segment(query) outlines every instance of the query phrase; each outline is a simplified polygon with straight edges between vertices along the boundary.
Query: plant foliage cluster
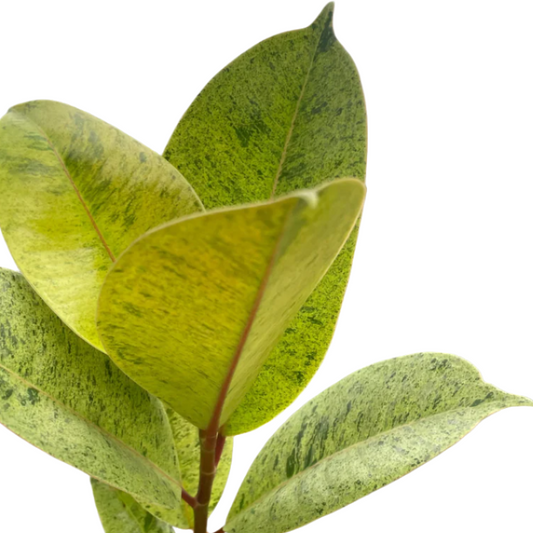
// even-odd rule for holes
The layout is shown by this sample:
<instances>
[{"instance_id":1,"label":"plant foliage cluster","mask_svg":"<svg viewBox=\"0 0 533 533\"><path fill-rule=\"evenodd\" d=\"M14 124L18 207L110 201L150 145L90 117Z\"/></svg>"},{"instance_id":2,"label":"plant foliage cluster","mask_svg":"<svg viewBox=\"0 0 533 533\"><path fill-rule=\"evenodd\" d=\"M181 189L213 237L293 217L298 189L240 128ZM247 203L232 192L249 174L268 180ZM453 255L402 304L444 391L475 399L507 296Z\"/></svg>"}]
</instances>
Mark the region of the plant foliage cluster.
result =
<instances>
[{"instance_id":1,"label":"plant foliage cluster","mask_svg":"<svg viewBox=\"0 0 533 533\"><path fill-rule=\"evenodd\" d=\"M367 133L364 99L356 67L333 33L331 4L309 27L268 38L236 59L211 80L179 122L162 157L98 118L67 105L49 101L35 101L13 107L0 121L0 227L22 274L0 269L0 422L30 443L89 474L102 523L106 533L168 533L175 527L206 533L208 515L219 501L231 466L232 438L267 423L294 400L317 371L331 339L349 275L364 200ZM285 533L352 502L411 471L452 445L489 414L508 406L532 404L529 400L507 394L483 382L473 366L452 355L425 353L385 361L354 373L313 399L287 421L264 447L242 484L223 530L229 533Z\"/></svg>"}]
</instances>

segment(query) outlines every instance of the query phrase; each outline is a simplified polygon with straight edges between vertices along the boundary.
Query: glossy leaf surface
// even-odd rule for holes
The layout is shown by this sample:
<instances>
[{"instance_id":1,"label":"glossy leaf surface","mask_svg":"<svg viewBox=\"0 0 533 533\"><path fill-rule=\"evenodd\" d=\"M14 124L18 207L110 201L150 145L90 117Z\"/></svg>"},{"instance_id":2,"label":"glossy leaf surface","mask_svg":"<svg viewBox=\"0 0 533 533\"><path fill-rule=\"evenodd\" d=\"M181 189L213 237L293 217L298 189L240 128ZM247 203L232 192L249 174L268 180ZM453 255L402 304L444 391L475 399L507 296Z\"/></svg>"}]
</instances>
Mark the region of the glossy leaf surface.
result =
<instances>
[{"instance_id":1,"label":"glossy leaf surface","mask_svg":"<svg viewBox=\"0 0 533 533\"><path fill-rule=\"evenodd\" d=\"M181 174L160 156L110 125L80 110L57 102L35 101L13 107L0 121L0 226L16 263L37 292L65 323L89 343L101 349L95 326L96 304L103 279L116 257L136 238L152 227L180 216L201 210L198 198Z\"/></svg>"},{"instance_id":2,"label":"glossy leaf surface","mask_svg":"<svg viewBox=\"0 0 533 533\"><path fill-rule=\"evenodd\" d=\"M90 346L68 329L35 293L20 274L0 268L0 423L21 437L54 457L80 469L92 476L145 500L169 507L178 506L181 495L178 467L171 430L161 403L129 379L102 353Z\"/></svg>"},{"instance_id":3,"label":"glossy leaf surface","mask_svg":"<svg viewBox=\"0 0 533 533\"><path fill-rule=\"evenodd\" d=\"M333 178L351 176L364 180L367 148L366 114L363 93L355 65L334 34L332 25L333 5L329 4L311 26L275 36L260 43L241 55L214 77L195 100L178 125L163 154L192 183L207 209L264 200L302 188L311 188ZM309 381L321 363L333 334L351 268L357 233L356 229L333 265L301 310L288 326L285 334L274 348L249 392L227 423L227 431L233 434L248 431L265 423L290 404Z\"/></svg>"},{"instance_id":4,"label":"glossy leaf surface","mask_svg":"<svg viewBox=\"0 0 533 533\"><path fill-rule=\"evenodd\" d=\"M104 483L91 479L92 488L97 508L105 533L174 533L173 528L168 524L164 523L143 509L130 495L119 490L115 489Z\"/></svg>"},{"instance_id":5,"label":"glossy leaf surface","mask_svg":"<svg viewBox=\"0 0 533 533\"><path fill-rule=\"evenodd\" d=\"M365 192L364 185L357 179L336 180L315 191L306 191L274 201L245 207L210 212L165 225L147 234L133 244L119 259L107 277L101 293L98 311L98 329L107 352L127 374L195 425L205 430L214 419L223 425L244 396L279 337L326 271L349 235L361 210Z\"/></svg>"},{"instance_id":6,"label":"glossy leaf surface","mask_svg":"<svg viewBox=\"0 0 533 533\"><path fill-rule=\"evenodd\" d=\"M530 400L507 394L484 382L475 368L464 360L452 355L425 353L390 360L370 366L347 377L320 394L295 413L274 435L259 454L249 471L234 502L224 531L231 533L253 531L259 533L282 533L294 529L345 506L395 480L428 461L458 441L487 416L506 407L533 404Z\"/></svg>"}]
</instances>

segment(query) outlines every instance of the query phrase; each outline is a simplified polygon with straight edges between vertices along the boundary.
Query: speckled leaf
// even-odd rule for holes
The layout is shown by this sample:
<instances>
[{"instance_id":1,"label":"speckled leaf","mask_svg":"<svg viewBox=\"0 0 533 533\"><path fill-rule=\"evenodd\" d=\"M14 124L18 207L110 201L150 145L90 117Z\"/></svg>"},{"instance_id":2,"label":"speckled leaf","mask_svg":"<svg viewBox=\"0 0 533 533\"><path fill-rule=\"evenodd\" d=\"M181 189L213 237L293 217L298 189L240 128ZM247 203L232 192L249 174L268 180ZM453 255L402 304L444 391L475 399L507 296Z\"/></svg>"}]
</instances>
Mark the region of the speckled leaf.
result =
<instances>
[{"instance_id":1,"label":"speckled leaf","mask_svg":"<svg viewBox=\"0 0 533 533\"><path fill-rule=\"evenodd\" d=\"M180 500L174 507L170 508L148 502L142 499L136 499L136 502L150 515L155 517L165 523L181 529L191 529L190 515L189 511L190 507L186 504L184 500Z\"/></svg>"},{"instance_id":2,"label":"speckled leaf","mask_svg":"<svg viewBox=\"0 0 533 533\"><path fill-rule=\"evenodd\" d=\"M322 362L331 341L339 314L351 268L357 238L358 226L357 224L345 245L316 288L289 324L284 333L271 352L252 386L226 424L225 431L229 434L240 434L254 429L268 422L292 403L313 377Z\"/></svg>"},{"instance_id":3,"label":"speckled leaf","mask_svg":"<svg viewBox=\"0 0 533 533\"><path fill-rule=\"evenodd\" d=\"M168 143L164 155L193 185L207 208L254 202L303 188L310 188L334 177L353 176L364 179L366 159L366 114L361 84L353 61L334 35L332 24L333 4L328 4L317 19L307 28L277 35L258 44L237 58L214 77L194 101L181 120Z\"/></svg>"},{"instance_id":4,"label":"speckled leaf","mask_svg":"<svg viewBox=\"0 0 533 533\"><path fill-rule=\"evenodd\" d=\"M262 200L302 188L309 188L336 177L354 176L364 181L365 175L367 140L365 103L360 81L354 62L335 37L332 26L333 4L329 4L311 26L301 30L280 34L258 44L236 59L213 78L192 104L178 125L163 154L192 184L207 208L212 208ZM307 384L321 363L333 334L351 267L358 225L328 273L290 324L241 404L227 423L227 431L236 434L251 430L265 423L290 404Z\"/></svg>"},{"instance_id":5,"label":"speckled leaf","mask_svg":"<svg viewBox=\"0 0 533 533\"><path fill-rule=\"evenodd\" d=\"M0 422L19 436L51 455L137 497L168 507L176 507L180 500L179 470L170 426L162 404L128 378L103 354L90 346L68 329L38 296L20 274L0 269Z\"/></svg>"},{"instance_id":6,"label":"speckled leaf","mask_svg":"<svg viewBox=\"0 0 533 533\"><path fill-rule=\"evenodd\" d=\"M360 212L365 194L364 185L355 178L334 181L316 190L304 191L277 200L245 207L225 209L189 217L149 232L129 247L110 271L102 288L97 315L98 330L107 352L128 375L195 425L205 430L214 419L223 425L246 393L276 341L324 274L349 235Z\"/></svg>"},{"instance_id":7,"label":"speckled leaf","mask_svg":"<svg viewBox=\"0 0 533 533\"><path fill-rule=\"evenodd\" d=\"M128 494L96 480L91 479L92 488L97 508L105 533L173 533L174 531L170 525L158 519L146 511Z\"/></svg>"},{"instance_id":8,"label":"speckled leaf","mask_svg":"<svg viewBox=\"0 0 533 533\"><path fill-rule=\"evenodd\" d=\"M506 407L533 404L530 400L505 393L484 382L475 368L463 359L446 354L424 353L385 361L356 372L337 383L306 404L277 431L259 454L249 471L232 506L224 532L235 533L253 531L257 533L283 533L301 526L347 505L397 479L425 463L458 441L487 416Z\"/></svg>"},{"instance_id":9,"label":"speckled leaf","mask_svg":"<svg viewBox=\"0 0 533 533\"><path fill-rule=\"evenodd\" d=\"M180 173L160 156L110 125L82 111L57 102L37 101L12 107L0 122L0 226L16 263L37 292L66 324L89 343L101 349L95 326L96 304L101 285L108 269L119 254L136 238L156 225L202 209L195 193Z\"/></svg>"}]
</instances>

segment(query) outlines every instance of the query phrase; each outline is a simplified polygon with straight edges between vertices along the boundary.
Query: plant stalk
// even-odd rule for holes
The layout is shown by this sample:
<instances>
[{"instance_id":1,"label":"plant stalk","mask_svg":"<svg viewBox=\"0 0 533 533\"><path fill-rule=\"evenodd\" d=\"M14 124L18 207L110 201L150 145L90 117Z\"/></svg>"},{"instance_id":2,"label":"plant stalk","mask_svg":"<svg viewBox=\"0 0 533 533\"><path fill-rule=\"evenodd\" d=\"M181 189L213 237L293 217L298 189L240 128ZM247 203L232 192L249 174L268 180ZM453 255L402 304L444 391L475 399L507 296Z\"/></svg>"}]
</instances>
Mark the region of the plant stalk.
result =
<instances>
[{"instance_id":1,"label":"plant stalk","mask_svg":"<svg viewBox=\"0 0 533 533\"><path fill-rule=\"evenodd\" d=\"M194 509L196 505L196 498L191 495L184 489L182 489L182 498L190 507Z\"/></svg>"},{"instance_id":2,"label":"plant stalk","mask_svg":"<svg viewBox=\"0 0 533 533\"><path fill-rule=\"evenodd\" d=\"M200 443L201 447L200 464L200 475L198 492L196 498L196 505L194 509L194 533L207 533L208 510L211 497L213 483L216 473L218 432L200 431Z\"/></svg>"},{"instance_id":3,"label":"plant stalk","mask_svg":"<svg viewBox=\"0 0 533 533\"><path fill-rule=\"evenodd\" d=\"M224 448L225 443L227 438L219 433L217 437L215 456L215 465L218 467Z\"/></svg>"}]
</instances>

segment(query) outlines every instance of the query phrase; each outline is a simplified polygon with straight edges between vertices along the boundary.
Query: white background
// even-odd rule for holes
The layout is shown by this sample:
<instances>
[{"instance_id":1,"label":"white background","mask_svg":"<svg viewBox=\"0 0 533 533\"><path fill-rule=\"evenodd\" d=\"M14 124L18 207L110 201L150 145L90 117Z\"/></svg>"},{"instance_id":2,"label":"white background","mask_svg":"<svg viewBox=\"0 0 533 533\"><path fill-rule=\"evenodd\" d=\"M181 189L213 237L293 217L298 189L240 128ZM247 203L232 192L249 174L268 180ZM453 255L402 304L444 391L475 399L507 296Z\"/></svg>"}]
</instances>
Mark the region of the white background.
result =
<instances>
[{"instance_id":1,"label":"white background","mask_svg":"<svg viewBox=\"0 0 533 533\"><path fill-rule=\"evenodd\" d=\"M300 405L350 372L387 358L422 351L448 352L467 358L481 370L485 379L507 391L533 397L533 157L533 4L529 1L338 0L334 24L338 38L355 59L363 81L369 117L368 196L353 272L335 338L320 372L293 406L267 426L237 439L233 472L224 498L211 523L211 531L219 528L250 462L274 430ZM0 110L31 99L54 99L76 106L113 124L160 153L182 113L208 80L237 55L267 36L309 25L326 0L211 1L79 2L0 0ZM408 476L342 510L305 528L308 533L324 531L442 533L533 531L533 408L515 408L496 414L450 450ZM87 476L51 458L0 427L0 532L100 533ZM15 268L4 243L0 241L0 266Z\"/></svg>"}]
</instances>

